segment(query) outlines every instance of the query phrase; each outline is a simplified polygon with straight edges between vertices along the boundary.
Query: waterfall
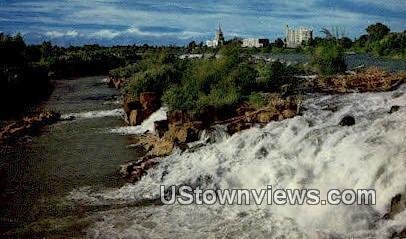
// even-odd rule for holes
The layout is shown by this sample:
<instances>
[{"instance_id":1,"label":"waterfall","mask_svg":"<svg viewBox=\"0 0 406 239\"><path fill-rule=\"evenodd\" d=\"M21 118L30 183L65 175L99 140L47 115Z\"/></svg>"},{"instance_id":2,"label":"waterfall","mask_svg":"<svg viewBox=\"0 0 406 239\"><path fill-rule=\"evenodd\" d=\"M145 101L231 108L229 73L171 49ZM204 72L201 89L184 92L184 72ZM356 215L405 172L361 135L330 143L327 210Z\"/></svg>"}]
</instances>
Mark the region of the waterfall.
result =
<instances>
[{"instance_id":1,"label":"waterfall","mask_svg":"<svg viewBox=\"0 0 406 239\"><path fill-rule=\"evenodd\" d=\"M167 118L167 108L163 107L157 111L152 114L152 115L142 122L142 124L138 126L131 126L121 127L109 130L110 133L114 133L126 135L141 134L148 132L154 133L154 122L155 122L168 119Z\"/></svg>"},{"instance_id":2,"label":"waterfall","mask_svg":"<svg viewBox=\"0 0 406 239\"><path fill-rule=\"evenodd\" d=\"M406 181L406 84L395 91L382 93L358 93L342 95L312 95L303 103L304 115L278 122L272 122L262 128L256 127L213 142L191 152L177 152L165 158L140 181L136 184L101 192L72 192L71 197L75 200L87 200L92 203L107 204L159 198L160 185L191 185L203 188L224 189L262 189L271 184L274 188L291 189L319 189L323 198L329 189L376 189L376 205L353 206L339 205L249 205L243 206L235 205L223 206L218 204L207 206L193 204L188 206L174 205L134 207L108 211L100 214L102 218L88 229L89 236L119 237L124 238L128 236L149 237L184 237L203 238L209 234L219 237L264 238L277 238L281 236L288 238L347 238L387 237L406 224L406 212L404 211L391 221L379 220L387 211L392 198L397 194L405 191ZM352 115L357 123L352 126L339 126L340 119L346 115ZM401 105L399 112L388 114L392 105ZM144 130L151 125L146 123Z\"/></svg>"}]
</instances>

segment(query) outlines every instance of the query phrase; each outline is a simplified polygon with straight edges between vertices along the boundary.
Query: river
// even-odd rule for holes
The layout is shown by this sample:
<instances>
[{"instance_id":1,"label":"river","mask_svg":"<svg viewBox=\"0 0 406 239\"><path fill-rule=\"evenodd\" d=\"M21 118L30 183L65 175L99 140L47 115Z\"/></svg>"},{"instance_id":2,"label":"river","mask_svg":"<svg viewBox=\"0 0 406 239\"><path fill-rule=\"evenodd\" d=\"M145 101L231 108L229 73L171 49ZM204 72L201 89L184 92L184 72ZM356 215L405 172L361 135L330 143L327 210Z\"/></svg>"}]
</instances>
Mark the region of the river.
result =
<instances>
[{"instance_id":1,"label":"river","mask_svg":"<svg viewBox=\"0 0 406 239\"><path fill-rule=\"evenodd\" d=\"M406 84L393 92L338 95L309 95L303 105L305 110L303 115L280 122L273 122L262 128L256 127L236 134L230 137L225 135L215 143L184 153L176 152L164 160L136 185L126 185L117 175L118 165L137 158L138 152L128 147L130 135L121 134L140 132L139 128L124 127L118 90L107 88L102 77L90 77L73 80L58 80L51 98L40 107L61 112L65 119L74 119L49 126L42 135L32 138L30 143L16 147L1 147L1 168L6 169L5 176L6 185L1 206L1 232L10 231L3 236L40 237L142 238L205 238L209 236L224 238L322 238L341 237L364 238L385 238L402 225L406 224L406 211L390 222L379 220L386 212L392 197L406 189L406 167L404 160L406 156ZM377 204L368 206L279 206L271 205L223 206L218 204L207 206L193 204L188 206L172 205L165 206L155 203L159 196L159 185L181 185L185 184L214 189L261 189L269 185L281 188L316 188L323 192L332 188L371 188L377 191ZM347 114L355 115L356 125L352 127L337 126L340 119ZM402 106L399 111L392 114L387 113L393 104Z\"/></svg>"},{"instance_id":2,"label":"river","mask_svg":"<svg viewBox=\"0 0 406 239\"><path fill-rule=\"evenodd\" d=\"M59 80L55 82L56 87L50 99L39 107L49 110L61 111L62 117L67 118L74 115L76 120L70 121L62 121L46 128L46 132L39 136L31 138L31 143L14 147L1 147L1 166L3 170L7 169L4 181L7 182L4 192L6 198L2 201L1 214L2 231L51 216L65 216L66 211L58 212L52 208L71 191L76 188L84 186L100 187L105 188L124 184L117 175L118 166L123 163L135 159L138 152L125 148L128 144L128 138L117 134L110 134L108 130L124 125L118 91L107 87L102 77L92 77L72 80Z\"/></svg>"}]
</instances>

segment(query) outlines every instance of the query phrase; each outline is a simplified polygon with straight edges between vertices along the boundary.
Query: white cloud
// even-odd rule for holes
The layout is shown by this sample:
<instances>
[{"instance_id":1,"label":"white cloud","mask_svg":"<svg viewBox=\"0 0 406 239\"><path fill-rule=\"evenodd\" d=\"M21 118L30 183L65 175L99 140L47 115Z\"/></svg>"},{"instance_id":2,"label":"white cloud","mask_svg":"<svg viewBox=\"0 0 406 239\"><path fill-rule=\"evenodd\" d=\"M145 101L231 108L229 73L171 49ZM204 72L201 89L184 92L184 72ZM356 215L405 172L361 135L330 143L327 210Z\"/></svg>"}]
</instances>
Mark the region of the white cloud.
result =
<instances>
[{"instance_id":1,"label":"white cloud","mask_svg":"<svg viewBox=\"0 0 406 239\"><path fill-rule=\"evenodd\" d=\"M126 32L130 34L141 36L152 37L176 37L182 39L189 39L195 37L199 37L205 35L206 35L206 33L191 31L171 32L158 32L142 31L138 28L136 27L132 27L126 30Z\"/></svg>"},{"instance_id":2,"label":"white cloud","mask_svg":"<svg viewBox=\"0 0 406 239\"><path fill-rule=\"evenodd\" d=\"M77 31L73 30L68 30L70 31L49 31L44 34L52 38L69 37L78 37L80 35Z\"/></svg>"},{"instance_id":3,"label":"white cloud","mask_svg":"<svg viewBox=\"0 0 406 239\"><path fill-rule=\"evenodd\" d=\"M104 29L104 30L97 31L89 34L90 37L101 38L113 39L114 38L122 34L121 32L109 30L108 29Z\"/></svg>"}]
</instances>

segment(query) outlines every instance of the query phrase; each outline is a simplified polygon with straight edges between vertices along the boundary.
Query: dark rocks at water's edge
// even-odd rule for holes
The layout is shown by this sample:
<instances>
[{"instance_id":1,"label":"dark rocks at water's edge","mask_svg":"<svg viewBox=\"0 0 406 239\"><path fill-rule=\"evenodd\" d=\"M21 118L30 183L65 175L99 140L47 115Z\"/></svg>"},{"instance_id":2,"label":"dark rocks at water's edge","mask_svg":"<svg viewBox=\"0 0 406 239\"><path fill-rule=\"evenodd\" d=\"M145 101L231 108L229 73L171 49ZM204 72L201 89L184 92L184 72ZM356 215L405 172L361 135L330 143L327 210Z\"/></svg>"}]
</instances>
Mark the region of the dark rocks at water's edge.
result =
<instances>
[{"instance_id":1,"label":"dark rocks at water's edge","mask_svg":"<svg viewBox=\"0 0 406 239\"><path fill-rule=\"evenodd\" d=\"M283 98L279 95L274 95L269 99L269 104L258 109L245 104L243 104L225 109L206 108L201 113L195 114L184 111L172 111L167 113L167 120L155 122L155 134L150 133L139 136L137 136L132 144L147 152L143 159L123 165L120 171L123 177L131 182L136 182L151 168L158 164L158 158L170 155L176 147L182 151L190 150L188 144L194 142L198 141L203 130L210 130L213 125L225 125L229 134L233 134L252 127L257 124L265 124L274 121L278 121L294 117L298 114L298 99L291 97ZM140 125L151 113L159 108L158 100L153 93L144 92L140 94L140 99L136 101L124 98L124 109L128 118L129 125Z\"/></svg>"},{"instance_id":2,"label":"dark rocks at water's edge","mask_svg":"<svg viewBox=\"0 0 406 239\"><path fill-rule=\"evenodd\" d=\"M123 87L125 83L125 79L119 78L115 78L110 76L107 83L110 88L114 88L119 89Z\"/></svg>"},{"instance_id":3,"label":"dark rocks at water's edge","mask_svg":"<svg viewBox=\"0 0 406 239\"><path fill-rule=\"evenodd\" d=\"M382 219L385 220L393 220L397 215L405 210L406 210L406 192L404 192L396 195L392 198L389 206L388 211L383 217ZM391 235L391 238L406 238L406 225L404 225L403 228L400 228Z\"/></svg>"},{"instance_id":4,"label":"dark rocks at water's edge","mask_svg":"<svg viewBox=\"0 0 406 239\"><path fill-rule=\"evenodd\" d=\"M17 141L25 136L29 136L34 135L39 133L42 127L55 123L60 120L60 113L49 111L51 112L44 112L37 115L36 116L26 117L19 121L14 122L7 125L0 130L0 142L13 142Z\"/></svg>"},{"instance_id":5,"label":"dark rocks at water's edge","mask_svg":"<svg viewBox=\"0 0 406 239\"><path fill-rule=\"evenodd\" d=\"M355 125L355 118L353 116L347 115L348 116L344 116L341 120L339 124L341 126L351 126Z\"/></svg>"},{"instance_id":6,"label":"dark rocks at water's edge","mask_svg":"<svg viewBox=\"0 0 406 239\"><path fill-rule=\"evenodd\" d=\"M389 114L392 114L400 110L401 107L396 105L392 106L389 112Z\"/></svg>"}]
</instances>

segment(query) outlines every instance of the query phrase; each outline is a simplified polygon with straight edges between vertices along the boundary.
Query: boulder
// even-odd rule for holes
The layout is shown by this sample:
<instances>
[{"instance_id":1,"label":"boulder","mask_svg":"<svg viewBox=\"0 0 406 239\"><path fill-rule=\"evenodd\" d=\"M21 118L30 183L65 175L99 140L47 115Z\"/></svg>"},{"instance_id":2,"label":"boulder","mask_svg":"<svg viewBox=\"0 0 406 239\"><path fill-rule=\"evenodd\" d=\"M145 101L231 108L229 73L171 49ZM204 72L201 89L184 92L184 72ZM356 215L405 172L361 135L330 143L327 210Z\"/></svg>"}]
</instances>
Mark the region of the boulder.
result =
<instances>
[{"instance_id":1,"label":"boulder","mask_svg":"<svg viewBox=\"0 0 406 239\"><path fill-rule=\"evenodd\" d=\"M184 123L192 122L194 117L189 113L188 112L178 111L172 111L168 113L168 120L169 124L174 125L180 125Z\"/></svg>"},{"instance_id":2,"label":"boulder","mask_svg":"<svg viewBox=\"0 0 406 239\"><path fill-rule=\"evenodd\" d=\"M169 127L168 131L164 134L164 139L174 142L183 143L189 143L194 141L198 141L200 133L203 129L203 123L199 121L194 121L196 122L191 122L182 124L180 125L174 124L170 124Z\"/></svg>"},{"instance_id":3,"label":"boulder","mask_svg":"<svg viewBox=\"0 0 406 239\"><path fill-rule=\"evenodd\" d=\"M142 116L138 110L132 110L130 113L129 118L128 116L129 120L128 119L129 123L131 126L135 126L141 124L143 120L142 117Z\"/></svg>"},{"instance_id":4,"label":"boulder","mask_svg":"<svg viewBox=\"0 0 406 239\"><path fill-rule=\"evenodd\" d=\"M123 178L130 182L134 183L140 180L143 176L147 174L147 170L151 169L153 167L157 164L158 164L158 159L146 157L142 159L135 162L130 162L120 166L120 174L121 174Z\"/></svg>"},{"instance_id":5,"label":"boulder","mask_svg":"<svg viewBox=\"0 0 406 239\"><path fill-rule=\"evenodd\" d=\"M389 112L389 114L395 113L396 112L400 110L400 106L395 105L393 106L392 106Z\"/></svg>"},{"instance_id":6,"label":"boulder","mask_svg":"<svg viewBox=\"0 0 406 239\"><path fill-rule=\"evenodd\" d=\"M274 120L278 120L278 113L274 111L262 111L256 115L256 117L255 121L258 123L269 123L269 122Z\"/></svg>"},{"instance_id":7,"label":"boulder","mask_svg":"<svg viewBox=\"0 0 406 239\"><path fill-rule=\"evenodd\" d=\"M149 151L147 155L149 156L156 157L161 157L166 156L172 153L173 149L175 146L175 141L174 141L167 139L162 139L160 140L155 142L152 149Z\"/></svg>"},{"instance_id":8,"label":"boulder","mask_svg":"<svg viewBox=\"0 0 406 239\"><path fill-rule=\"evenodd\" d=\"M227 125L227 132L232 135L243 130L245 130L250 128L254 125L252 123L248 123L243 121L236 121L238 122L233 122Z\"/></svg>"},{"instance_id":9,"label":"boulder","mask_svg":"<svg viewBox=\"0 0 406 239\"><path fill-rule=\"evenodd\" d=\"M128 95L125 95L123 101L123 108L127 116L128 117L129 117L132 110L141 110L141 106L140 102L136 100L132 97Z\"/></svg>"},{"instance_id":10,"label":"boulder","mask_svg":"<svg viewBox=\"0 0 406 239\"><path fill-rule=\"evenodd\" d=\"M390 206L388 213L384 216L387 219L394 219L395 216L406 209L406 194L397 194L392 198Z\"/></svg>"},{"instance_id":11,"label":"boulder","mask_svg":"<svg viewBox=\"0 0 406 239\"><path fill-rule=\"evenodd\" d=\"M286 119L292 118L296 116L297 114L298 113L291 109L285 109L287 110L283 110L282 113L283 118Z\"/></svg>"},{"instance_id":12,"label":"boulder","mask_svg":"<svg viewBox=\"0 0 406 239\"><path fill-rule=\"evenodd\" d=\"M108 83L108 87L110 88L114 88L115 87L114 80L112 77L109 77Z\"/></svg>"},{"instance_id":13,"label":"boulder","mask_svg":"<svg viewBox=\"0 0 406 239\"><path fill-rule=\"evenodd\" d=\"M163 121L158 121L154 122L154 126L155 132L158 136L160 138L162 138L164 136L165 132L169 130L169 125L168 120L161 120Z\"/></svg>"},{"instance_id":14,"label":"boulder","mask_svg":"<svg viewBox=\"0 0 406 239\"><path fill-rule=\"evenodd\" d=\"M344 116L341 120L339 124L341 126L351 126L355 124L355 118L353 116L347 115L348 116Z\"/></svg>"}]
</instances>

